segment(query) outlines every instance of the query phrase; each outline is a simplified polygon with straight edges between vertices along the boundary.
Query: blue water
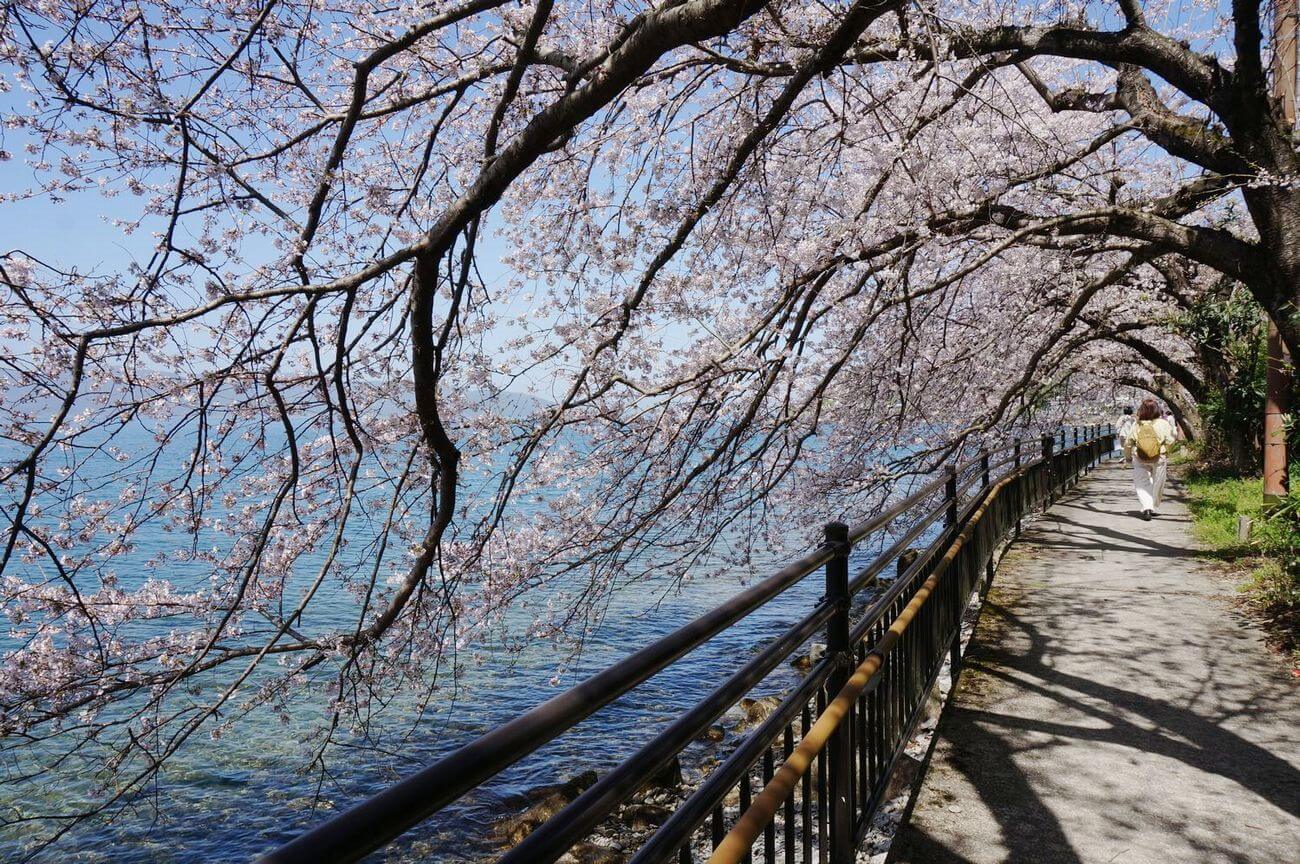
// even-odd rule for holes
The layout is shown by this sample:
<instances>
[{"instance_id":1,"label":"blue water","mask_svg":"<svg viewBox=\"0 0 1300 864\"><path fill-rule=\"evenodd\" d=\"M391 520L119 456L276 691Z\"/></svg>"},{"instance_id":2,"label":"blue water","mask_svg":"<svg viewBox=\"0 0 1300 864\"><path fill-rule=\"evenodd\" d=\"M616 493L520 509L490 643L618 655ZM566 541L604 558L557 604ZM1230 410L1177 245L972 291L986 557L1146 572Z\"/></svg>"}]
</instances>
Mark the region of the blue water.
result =
<instances>
[{"instance_id":1,"label":"blue water","mask_svg":"<svg viewBox=\"0 0 1300 864\"><path fill-rule=\"evenodd\" d=\"M744 580L769 573L804 548L797 537L788 549L768 549L748 573L703 574L681 586L648 577L616 592L578 659L554 680L565 650L547 643L531 644L517 655L490 643L462 652L463 670L454 682L447 676L431 710L419 716L417 694L400 694L371 732L376 739L333 750L330 777L301 771L325 710L321 697L304 697L287 718L257 712L219 739L198 735L170 761L157 783L114 819L84 822L35 860L144 863L245 861L447 753L687 621L740 590ZM635 750L753 654L757 647L801 618L823 593L820 574L814 574L767 606L426 823L378 860L480 861L491 847L486 836L492 823L517 803L516 796L533 786L563 780L584 769L608 767ZM62 771L36 781L7 781L0 790L0 806L8 817L0 832L0 860L17 859L28 841L49 828L48 822L19 827L10 821L17 812L63 812L85 804L102 754L91 751ZM325 596L312 621L344 620L355 602L341 591ZM142 537L132 560L138 564L182 538L159 530ZM776 693L798 679L784 664L755 692ZM168 573L177 582L203 577L201 568ZM128 561L119 565L124 581L140 577ZM873 551L862 547L855 563L864 564ZM688 767L698 748L685 754ZM0 650L13 648L0 638Z\"/></svg>"}]
</instances>

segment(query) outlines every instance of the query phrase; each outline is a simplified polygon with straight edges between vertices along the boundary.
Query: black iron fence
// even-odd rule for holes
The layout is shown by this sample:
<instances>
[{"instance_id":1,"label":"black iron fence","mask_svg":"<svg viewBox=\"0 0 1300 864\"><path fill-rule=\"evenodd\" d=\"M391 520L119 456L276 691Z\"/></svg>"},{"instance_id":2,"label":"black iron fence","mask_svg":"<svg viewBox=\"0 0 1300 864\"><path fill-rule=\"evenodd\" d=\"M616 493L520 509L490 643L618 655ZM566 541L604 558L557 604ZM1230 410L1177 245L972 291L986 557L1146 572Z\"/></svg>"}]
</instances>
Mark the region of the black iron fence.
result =
<instances>
[{"instance_id":1,"label":"black iron fence","mask_svg":"<svg viewBox=\"0 0 1300 864\"><path fill-rule=\"evenodd\" d=\"M697 704L501 856L500 864L551 864L585 838L783 662L818 634L825 634L826 652L802 680L627 858L633 864L698 861L711 856L725 838L735 845L743 816L755 824L739 858L841 864L850 862L883 799L894 767L924 713L924 705L947 659L954 673L959 668L962 618L977 590L988 590L998 546L1018 531L1021 519L1074 483L1113 448L1111 427L1089 426L1010 444L956 465L872 519L855 526L829 523L823 544L704 615L263 857L263 864L326 864L356 861L383 846L582 721L816 571L824 567L826 592L804 618L765 646ZM854 546L873 538L886 547L861 571L851 575L849 558ZM851 615L852 599L869 587L888 583L859 615ZM826 748L808 748L809 732L831 729ZM777 800L772 791L779 764L782 777L797 777ZM757 787L775 804L762 813L750 809ZM803 759L809 750L803 770L791 773L790 765ZM922 550L912 546L927 535L933 538ZM860 681L862 686L845 698L847 685Z\"/></svg>"}]
</instances>

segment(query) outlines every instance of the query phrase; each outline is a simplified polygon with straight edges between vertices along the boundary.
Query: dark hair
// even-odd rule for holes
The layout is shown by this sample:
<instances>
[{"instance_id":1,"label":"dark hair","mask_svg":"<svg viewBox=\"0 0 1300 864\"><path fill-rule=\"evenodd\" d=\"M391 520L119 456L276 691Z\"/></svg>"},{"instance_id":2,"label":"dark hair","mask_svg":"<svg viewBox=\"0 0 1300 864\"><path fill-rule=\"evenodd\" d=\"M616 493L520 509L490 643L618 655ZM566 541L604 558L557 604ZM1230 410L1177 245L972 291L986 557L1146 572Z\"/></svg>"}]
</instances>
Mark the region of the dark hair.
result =
<instances>
[{"instance_id":1,"label":"dark hair","mask_svg":"<svg viewBox=\"0 0 1300 864\"><path fill-rule=\"evenodd\" d=\"M1161 417L1161 413L1159 405L1155 399L1148 397L1141 402L1137 414L1137 420L1144 421L1154 420Z\"/></svg>"}]
</instances>

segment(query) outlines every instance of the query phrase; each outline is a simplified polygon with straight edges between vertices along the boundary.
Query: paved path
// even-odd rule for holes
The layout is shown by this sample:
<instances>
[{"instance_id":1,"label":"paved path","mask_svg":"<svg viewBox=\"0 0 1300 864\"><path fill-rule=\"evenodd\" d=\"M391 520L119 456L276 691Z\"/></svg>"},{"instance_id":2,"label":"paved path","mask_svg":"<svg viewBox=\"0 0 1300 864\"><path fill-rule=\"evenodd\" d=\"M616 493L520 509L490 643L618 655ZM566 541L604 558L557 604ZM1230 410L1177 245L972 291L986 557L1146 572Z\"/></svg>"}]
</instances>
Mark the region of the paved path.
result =
<instances>
[{"instance_id":1,"label":"paved path","mask_svg":"<svg viewBox=\"0 0 1300 864\"><path fill-rule=\"evenodd\" d=\"M953 702L940 720L936 750L911 820L897 835L889 860L914 864L1030 864L1163 863L1297 864L1300 860L1300 685L1265 648L1257 631L1231 610L1232 584L1195 556L1187 511L1176 490L1153 523L1139 521L1126 467L1103 466L1023 534L999 570Z\"/></svg>"}]
</instances>

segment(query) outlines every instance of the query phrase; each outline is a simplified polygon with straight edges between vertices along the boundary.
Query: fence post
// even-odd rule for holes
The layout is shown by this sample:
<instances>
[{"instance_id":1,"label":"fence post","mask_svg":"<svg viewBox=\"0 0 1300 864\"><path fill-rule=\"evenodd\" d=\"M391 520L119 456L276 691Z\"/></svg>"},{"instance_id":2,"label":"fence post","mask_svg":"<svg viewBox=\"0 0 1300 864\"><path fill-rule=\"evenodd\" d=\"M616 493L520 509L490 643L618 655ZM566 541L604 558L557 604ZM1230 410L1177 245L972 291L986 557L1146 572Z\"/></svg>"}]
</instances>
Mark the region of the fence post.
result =
<instances>
[{"instance_id":1,"label":"fence post","mask_svg":"<svg viewBox=\"0 0 1300 864\"><path fill-rule=\"evenodd\" d=\"M993 529L985 528L985 533L987 548L985 551L987 555L987 559L985 563L985 581L981 595L987 594L987 592L991 586L994 576L995 565L994 560L994 554L996 550L996 542L998 538Z\"/></svg>"},{"instance_id":2,"label":"fence post","mask_svg":"<svg viewBox=\"0 0 1300 864\"><path fill-rule=\"evenodd\" d=\"M1021 522L1025 504L1026 493L1024 477L1019 477L1014 481L1018 491L1014 500L1016 509L1015 518L1015 537L1019 538L1021 531ZM1018 471L1021 465L1021 440L1018 436L1014 441L1014 467Z\"/></svg>"},{"instance_id":3,"label":"fence post","mask_svg":"<svg viewBox=\"0 0 1300 864\"><path fill-rule=\"evenodd\" d=\"M985 566L987 579L986 586L991 584L993 573L993 554L994 536L992 531L987 526L987 522L980 525L977 530L984 539L979 545L981 555L988 553L988 559ZM990 487L990 459L987 445L981 449L981 467L983 488L987 491ZM1000 502L993 506L1002 506ZM988 518L992 518L991 514ZM987 549L983 548L987 545ZM987 591L987 587L983 590Z\"/></svg>"},{"instance_id":4,"label":"fence post","mask_svg":"<svg viewBox=\"0 0 1300 864\"><path fill-rule=\"evenodd\" d=\"M834 697L847 681L852 658L849 640L848 560L851 549L847 525L839 522L830 522L824 528L826 543L833 548L833 556L825 567L826 599L837 606L827 625L827 651L834 659L834 670L828 680L828 701ZM850 748L851 714L838 727L829 740L828 767L830 864L852 864L855 854L851 808L851 788L852 754Z\"/></svg>"},{"instance_id":5,"label":"fence post","mask_svg":"<svg viewBox=\"0 0 1300 864\"><path fill-rule=\"evenodd\" d=\"M1070 451L1069 468L1070 475L1068 485L1072 488L1076 486L1080 479L1081 473L1079 469L1080 457L1079 446L1081 442L1078 426L1073 426L1073 446Z\"/></svg>"},{"instance_id":6,"label":"fence post","mask_svg":"<svg viewBox=\"0 0 1300 864\"><path fill-rule=\"evenodd\" d=\"M1042 435L1042 452L1046 482L1045 497L1045 506L1050 506L1054 500L1054 482L1053 459L1055 440L1055 435Z\"/></svg>"},{"instance_id":7,"label":"fence post","mask_svg":"<svg viewBox=\"0 0 1300 864\"><path fill-rule=\"evenodd\" d=\"M957 483L957 473L955 465L949 464L946 469L947 479L945 486L945 496L947 503L945 518L945 527L949 542L955 541L958 510ZM958 632L952 641L950 655L950 675L952 683L955 687L960 661L960 626ZM961 554L952 563L952 569L948 578L950 583L959 583L957 570L961 567ZM957 612L957 620L960 621L961 613Z\"/></svg>"},{"instance_id":8,"label":"fence post","mask_svg":"<svg viewBox=\"0 0 1300 864\"><path fill-rule=\"evenodd\" d=\"M946 467L947 479L945 486L945 495L948 505L945 517L945 527L952 530L956 524L957 518L957 478L955 465L950 464Z\"/></svg>"}]
</instances>

